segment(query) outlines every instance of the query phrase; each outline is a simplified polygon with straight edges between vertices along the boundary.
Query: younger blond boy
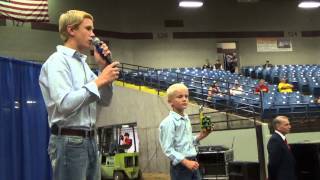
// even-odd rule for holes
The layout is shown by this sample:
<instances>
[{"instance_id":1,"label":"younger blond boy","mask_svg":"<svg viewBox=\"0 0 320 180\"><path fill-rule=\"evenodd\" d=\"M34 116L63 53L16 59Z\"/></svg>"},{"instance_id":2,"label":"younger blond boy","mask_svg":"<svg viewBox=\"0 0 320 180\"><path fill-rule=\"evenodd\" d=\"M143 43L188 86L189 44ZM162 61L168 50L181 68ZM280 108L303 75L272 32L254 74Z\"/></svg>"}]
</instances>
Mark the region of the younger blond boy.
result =
<instances>
[{"instance_id":1,"label":"younger blond boy","mask_svg":"<svg viewBox=\"0 0 320 180\"><path fill-rule=\"evenodd\" d=\"M196 136L192 136L192 129L190 120L184 112L188 105L189 99L188 101L189 95L188 88L184 84L178 83L172 85L167 89L168 101L172 108L169 114L161 123L159 129L160 133L159 137L161 146L164 153L170 160L170 172L171 180L200 180L201 178L199 170L199 164L196 158L197 153L195 147L195 145L199 144L199 141L206 137L211 132L203 130Z\"/></svg>"}]
</instances>

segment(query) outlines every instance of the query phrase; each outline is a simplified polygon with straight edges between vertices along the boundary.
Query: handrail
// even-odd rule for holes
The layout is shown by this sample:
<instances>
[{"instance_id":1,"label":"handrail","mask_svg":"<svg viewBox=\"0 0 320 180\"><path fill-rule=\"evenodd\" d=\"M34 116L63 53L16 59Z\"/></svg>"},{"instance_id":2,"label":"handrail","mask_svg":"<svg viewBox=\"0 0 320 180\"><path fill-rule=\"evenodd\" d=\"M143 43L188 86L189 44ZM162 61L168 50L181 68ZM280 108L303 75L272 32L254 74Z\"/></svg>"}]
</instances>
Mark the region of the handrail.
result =
<instances>
[{"instance_id":1,"label":"handrail","mask_svg":"<svg viewBox=\"0 0 320 180\"><path fill-rule=\"evenodd\" d=\"M230 109L234 112L242 114L241 112L249 113L250 117L268 119L278 115L270 113L271 117L264 117L265 110L278 108L278 105L272 105L270 108L264 107L263 99L264 100L263 94L254 94L254 87L246 84L241 84L244 88L243 93L245 95L231 95L230 91L235 82L230 82L227 76L234 76L223 71L212 72L210 71L203 71L198 68L192 68L193 70L198 72L200 74L188 74L188 68L175 69L172 72L171 69L160 69L149 67L123 63L121 65L121 71L123 75L120 80L138 85L139 87L144 85L149 86L155 89L159 92L166 89L170 85L174 83L183 82L189 87L190 98L203 105L209 105L218 106L219 111L230 111ZM213 97L215 102L207 99L207 91L212 82L216 82L221 91L220 93L222 97ZM310 111L309 105L306 105L306 116L309 117L315 111ZM206 73L211 73L217 76L209 77L205 77ZM291 112L287 115L296 114L296 112ZM240 77L233 77L233 79L240 79ZM223 74L223 77L218 76L218 74ZM250 81L250 80L243 79L243 80Z\"/></svg>"},{"instance_id":2,"label":"handrail","mask_svg":"<svg viewBox=\"0 0 320 180\"><path fill-rule=\"evenodd\" d=\"M127 79L134 78L141 80L143 84L149 84L154 86L158 91L166 89L170 84L180 82L190 82L190 90L194 91L190 93L192 99L196 99L203 104L208 103L207 99L206 99L208 88L211 84L210 81L212 82L214 81L221 84L217 86L228 91L220 93L223 94L230 100L231 99L230 90L231 85L236 83L230 82L222 81L218 79L205 77L198 75L194 75L177 72L165 71L158 69L130 64L123 63L121 66L121 71L129 74L128 69L132 73L138 73L133 77L123 77L123 81L131 81ZM256 99L245 97L240 97L245 99L253 101L257 101ZM248 87L248 89L253 89L253 86L242 85ZM166 78L172 78L170 82L166 81L165 82ZM148 73L149 77L145 77L143 73ZM245 105L256 107L256 105L252 105L248 103ZM141 86L141 83L134 83L140 86ZM242 91L245 93L253 93L246 91ZM149 78L149 82L145 79L145 78ZM154 80L151 76L155 76ZM230 105L226 105L227 108ZM127 67L127 65L130 66L131 67ZM146 68L142 70L141 68ZM221 85L225 84L225 86ZM152 70L153 71L147 71ZM201 96L199 97L196 96Z\"/></svg>"}]
</instances>

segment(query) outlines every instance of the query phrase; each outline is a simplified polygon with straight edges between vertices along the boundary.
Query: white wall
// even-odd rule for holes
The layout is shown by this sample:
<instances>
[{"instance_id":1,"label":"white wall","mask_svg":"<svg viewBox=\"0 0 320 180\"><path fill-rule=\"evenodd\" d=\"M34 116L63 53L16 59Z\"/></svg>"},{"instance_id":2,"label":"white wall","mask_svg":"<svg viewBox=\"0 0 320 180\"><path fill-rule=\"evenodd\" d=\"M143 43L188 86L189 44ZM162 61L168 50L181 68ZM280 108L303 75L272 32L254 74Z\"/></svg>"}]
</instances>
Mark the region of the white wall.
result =
<instances>
[{"instance_id":1,"label":"white wall","mask_svg":"<svg viewBox=\"0 0 320 180\"><path fill-rule=\"evenodd\" d=\"M13 57L17 59L26 60L31 60L43 62L56 50L56 46L63 43L60 39L59 34L55 32L36 30L30 30L30 24L26 24L22 27L15 27L10 25L8 26L0 27L0 56ZM118 60L122 62L130 63L134 63L132 60L132 52L130 49L130 41L129 43L125 40L118 39L114 41L110 39L111 43L113 55L114 60ZM89 56L88 63L90 64L94 64L94 60L90 56L89 51L85 53Z\"/></svg>"},{"instance_id":2,"label":"white wall","mask_svg":"<svg viewBox=\"0 0 320 180\"><path fill-rule=\"evenodd\" d=\"M238 3L234 0L206 1L204 8L189 10L178 8L176 1L168 0L157 1L143 0L132 1L122 0L107 0L103 1L93 0L89 1L81 0L73 0L65 1L49 0L49 9L50 23L57 24L59 15L69 9L79 9L87 11L93 14L95 18L95 28L100 29L119 32L150 32L155 35L153 40L130 40L110 39L114 58L123 62L154 67L173 67L202 66L207 58L213 63L217 59L216 42L237 41L239 46L241 65L254 65L263 64L266 58L270 58L272 64L319 64L319 38L301 38L300 31L305 30L320 30L320 25L319 21L320 11L316 10L298 10L296 1L264 1L254 4ZM10 25L11 21L8 21L8 26L0 26L0 55L14 57L21 59L30 59L44 61L60 42L58 34L54 32L47 32L31 29L27 22L23 27L14 27ZM216 32L218 31L284 31L286 35L290 32L298 32L298 36L291 38L293 45L293 52L256 53L256 38L231 38L223 39L219 38L205 39L172 39L172 32ZM180 19L184 21L184 27L178 28L164 28L165 19ZM157 37L157 33L168 33L168 37L163 39Z\"/></svg>"},{"instance_id":3,"label":"white wall","mask_svg":"<svg viewBox=\"0 0 320 180\"><path fill-rule=\"evenodd\" d=\"M255 129L251 128L251 129L232 130L224 131L219 131L211 133L208 137L201 142L201 145L221 145L225 146L229 148L232 148L232 143L233 145L234 157L234 161L245 161L258 162L258 158L257 145ZM233 144L233 140L234 138L234 142Z\"/></svg>"}]
</instances>

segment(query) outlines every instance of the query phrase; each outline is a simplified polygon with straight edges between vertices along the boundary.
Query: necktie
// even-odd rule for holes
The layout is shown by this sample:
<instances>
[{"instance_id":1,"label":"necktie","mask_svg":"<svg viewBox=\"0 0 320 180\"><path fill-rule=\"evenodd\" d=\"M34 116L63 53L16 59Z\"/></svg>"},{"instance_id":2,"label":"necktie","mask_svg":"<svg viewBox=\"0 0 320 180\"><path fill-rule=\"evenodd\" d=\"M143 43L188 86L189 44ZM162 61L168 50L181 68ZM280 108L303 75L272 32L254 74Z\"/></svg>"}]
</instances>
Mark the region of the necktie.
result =
<instances>
[{"instance_id":1,"label":"necktie","mask_svg":"<svg viewBox=\"0 0 320 180\"><path fill-rule=\"evenodd\" d=\"M287 139L284 140L284 141L290 151L290 146L287 141Z\"/></svg>"}]
</instances>

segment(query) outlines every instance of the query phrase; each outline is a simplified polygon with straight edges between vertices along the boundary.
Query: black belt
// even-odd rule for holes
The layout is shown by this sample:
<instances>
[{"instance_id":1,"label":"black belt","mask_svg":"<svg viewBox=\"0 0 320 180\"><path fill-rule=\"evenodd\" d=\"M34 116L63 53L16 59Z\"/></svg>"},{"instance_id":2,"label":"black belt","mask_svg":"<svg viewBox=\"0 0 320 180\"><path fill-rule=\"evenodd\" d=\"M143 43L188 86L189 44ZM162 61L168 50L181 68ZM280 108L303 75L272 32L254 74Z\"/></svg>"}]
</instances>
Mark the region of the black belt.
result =
<instances>
[{"instance_id":1,"label":"black belt","mask_svg":"<svg viewBox=\"0 0 320 180\"><path fill-rule=\"evenodd\" d=\"M184 157L187 159L193 161L197 161L197 159L194 155L193 157Z\"/></svg>"},{"instance_id":2,"label":"black belt","mask_svg":"<svg viewBox=\"0 0 320 180\"><path fill-rule=\"evenodd\" d=\"M58 135L63 135L74 136L78 136L86 138L90 138L95 137L95 132L96 134L95 130L90 130L76 129L64 128L60 128L60 133L59 131L59 127L57 125L53 125L51 128L51 134Z\"/></svg>"}]
</instances>

